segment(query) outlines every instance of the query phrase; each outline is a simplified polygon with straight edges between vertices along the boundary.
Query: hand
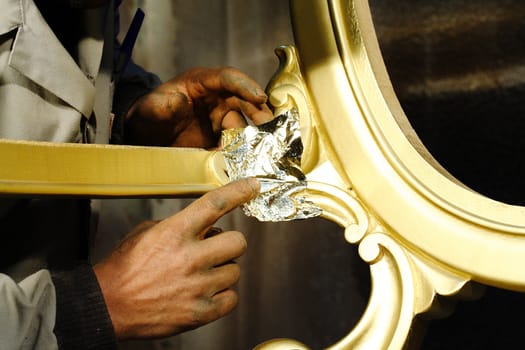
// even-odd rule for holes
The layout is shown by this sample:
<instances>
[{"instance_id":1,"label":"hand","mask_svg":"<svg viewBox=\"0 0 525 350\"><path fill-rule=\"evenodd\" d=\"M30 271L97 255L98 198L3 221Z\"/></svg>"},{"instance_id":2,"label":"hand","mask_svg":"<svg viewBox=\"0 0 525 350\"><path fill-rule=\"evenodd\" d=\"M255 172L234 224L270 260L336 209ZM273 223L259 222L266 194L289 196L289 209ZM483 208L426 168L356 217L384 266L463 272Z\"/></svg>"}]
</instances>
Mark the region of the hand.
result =
<instances>
[{"instance_id":1,"label":"hand","mask_svg":"<svg viewBox=\"0 0 525 350\"><path fill-rule=\"evenodd\" d=\"M217 147L221 130L228 128L242 127L247 126L243 114L250 119L257 125L273 120L273 115L266 104L267 97L259 85L247 76L234 68L194 68L166 82L150 93L139 99L130 109L125 118L125 132L126 142L132 144L163 146L210 148Z\"/></svg>"},{"instance_id":2,"label":"hand","mask_svg":"<svg viewBox=\"0 0 525 350\"><path fill-rule=\"evenodd\" d=\"M242 255L246 248L246 240L240 232L232 231L221 232L207 238L206 234L218 219L233 209L252 198L258 193L259 185L255 179L243 179L229 184L206 194L178 213L158 223L150 222L140 225L104 260L94 268L118 339L149 338L168 336L198 327L226 315L237 305L238 295L231 288L239 279L240 269L232 260Z\"/></svg>"}]
</instances>

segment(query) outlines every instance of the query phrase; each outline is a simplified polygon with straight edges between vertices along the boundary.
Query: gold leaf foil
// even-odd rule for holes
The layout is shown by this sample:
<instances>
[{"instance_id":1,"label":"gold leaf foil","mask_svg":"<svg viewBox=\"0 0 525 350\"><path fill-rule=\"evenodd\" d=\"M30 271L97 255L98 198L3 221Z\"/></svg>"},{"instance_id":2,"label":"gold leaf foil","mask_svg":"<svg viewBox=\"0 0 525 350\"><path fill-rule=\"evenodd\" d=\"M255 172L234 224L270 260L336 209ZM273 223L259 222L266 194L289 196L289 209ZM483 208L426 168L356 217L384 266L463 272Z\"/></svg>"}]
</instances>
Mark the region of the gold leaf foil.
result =
<instances>
[{"instance_id":1,"label":"gold leaf foil","mask_svg":"<svg viewBox=\"0 0 525 350\"><path fill-rule=\"evenodd\" d=\"M257 126L249 126L245 128L224 130L222 134L222 151L225 159L228 175L231 181L248 177L255 177L259 180L261 187L259 195L249 202L242 206L246 215L255 217L261 221L286 221L313 217L321 215L321 209L300 195L307 187L306 179L300 167L301 156L303 148L300 136L299 121L299 116L296 110L292 109L265 124Z\"/></svg>"}]
</instances>

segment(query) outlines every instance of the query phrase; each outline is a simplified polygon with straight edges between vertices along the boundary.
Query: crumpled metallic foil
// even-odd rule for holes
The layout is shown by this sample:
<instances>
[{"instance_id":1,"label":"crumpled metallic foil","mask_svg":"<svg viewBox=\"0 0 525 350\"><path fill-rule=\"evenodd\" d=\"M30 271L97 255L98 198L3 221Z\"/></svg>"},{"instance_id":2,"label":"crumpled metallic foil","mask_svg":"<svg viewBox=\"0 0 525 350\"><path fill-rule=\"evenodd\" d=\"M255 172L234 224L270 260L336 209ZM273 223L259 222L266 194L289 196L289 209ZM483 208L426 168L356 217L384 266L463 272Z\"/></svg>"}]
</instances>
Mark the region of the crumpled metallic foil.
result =
<instances>
[{"instance_id":1,"label":"crumpled metallic foil","mask_svg":"<svg viewBox=\"0 0 525 350\"><path fill-rule=\"evenodd\" d=\"M285 221L315 217L321 215L321 209L299 194L307 188L305 176L300 168L300 164L303 148L300 136L299 117L297 110L293 109L278 116L273 120L265 124L257 126L250 125L245 128L224 130L222 136L222 151L226 164L228 175L231 181L248 177L256 177L260 183L261 188L258 196L242 207L245 214L256 218L261 221Z\"/></svg>"}]
</instances>

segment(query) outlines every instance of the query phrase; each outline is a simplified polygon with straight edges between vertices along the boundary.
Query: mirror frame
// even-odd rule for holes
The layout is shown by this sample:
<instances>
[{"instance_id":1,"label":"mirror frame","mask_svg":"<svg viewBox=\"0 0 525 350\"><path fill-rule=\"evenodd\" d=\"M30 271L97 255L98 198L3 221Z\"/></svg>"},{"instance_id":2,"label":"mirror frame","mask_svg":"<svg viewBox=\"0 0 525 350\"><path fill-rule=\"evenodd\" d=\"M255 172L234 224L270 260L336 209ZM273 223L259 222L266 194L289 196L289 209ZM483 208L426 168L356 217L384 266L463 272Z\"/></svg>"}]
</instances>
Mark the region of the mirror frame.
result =
<instances>
[{"instance_id":1,"label":"mirror frame","mask_svg":"<svg viewBox=\"0 0 525 350\"><path fill-rule=\"evenodd\" d=\"M316 112L310 116L323 129L319 132L335 167L363 204L382 224L411 247L425 253L431 258L465 274L480 282L510 289L525 290L525 269L520 269L520 262L525 262L525 208L502 203L476 193L453 178L429 154L410 125L395 95L382 59L367 1L333 1L295 0L292 4L297 49L303 77Z\"/></svg>"},{"instance_id":2,"label":"mirror frame","mask_svg":"<svg viewBox=\"0 0 525 350\"><path fill-rule=\"evenodd\" d=\"M310 194L324 210L324 216L346 228L345 235L349 243L358 244L361 257L370 265L372 288L368 306L356 327L345 337L328 349L392 349L417 348L419 343L415 318L424 313L438 315L449 311L440 307L437 296L478 298L481 284L517 291L525 291L525 208L501 203L473 191L450 175L432 156L424 146L411 126L392 87L379 47L368 2L364 0L291 0L295 47L280 48L281 69L270 85L270 102L285 109L292 105L299 107L307 149L304 155ZM264 344L261 349L296 349L295 341L278 339Z\"/></svg>"},{"instance_id":3,"label":"mirror frame","mask_svg":"<svg viewBox=\"0 0 525 350\"><path fill-rule=\"evenodd\" d=\"M277 49L281 67L268 85L269 99L277 114L287 109L295 108L299 110L304 145L303 168L308 180L307 196L323 209L323 216L345 228L345 239L358 247L360 256L369 264L372 284L368 307L356 327L329 349L400 349L418 345L414 319L422 313L440 312L437 295L475 297L477 283L519 291L525 291L525 208L501 203L476 193L456 180L432 158L411 127L392 88L380 51L367 0L291 0L291 9L296 45ZM228 182L220 152L143 147L59 144L0 140L0 154L3 165L0 171L0 196L65 196L120 197L198 195ZM296 340L274 339L260 345L256 349L308 349ZM182 163L187 171L183 174L175 171Z\"/></svg>"}]
</instances>

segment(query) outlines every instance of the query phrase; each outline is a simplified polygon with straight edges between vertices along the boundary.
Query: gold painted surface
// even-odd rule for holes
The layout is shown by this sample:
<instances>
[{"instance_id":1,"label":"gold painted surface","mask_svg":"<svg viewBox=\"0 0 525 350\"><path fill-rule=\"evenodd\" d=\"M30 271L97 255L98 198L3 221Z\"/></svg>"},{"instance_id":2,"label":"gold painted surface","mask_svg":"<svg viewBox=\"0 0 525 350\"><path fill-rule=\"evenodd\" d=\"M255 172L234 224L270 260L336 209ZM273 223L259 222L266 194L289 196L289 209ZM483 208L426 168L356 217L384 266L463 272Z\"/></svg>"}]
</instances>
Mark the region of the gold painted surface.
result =
<instances>
[{"instance_id":1,"label":"gold painted surface","mask_svg":"<svg viewBox=\"0 0 525 350\"><path fill-rule=\"evenodd\" d=\"M315 50L300 40L302 33L299 24L298 43L305 72L305 79L318 106L322 122L330 131L329 135L336 153L362 201L366 203L368 208L399 236L416 249L453 268L473 276L476 281L522 290L525 279L525 271L517 267L516 262L523 262L525 219L524 208L504 204L479 195L455 181L433 161L411 129L392 89L382 62L367 3L363 1L332 1L318 9L315 15L325 18L325 26L334 26L333 36L324 35L332 51L325 52L327 67L318 65L319 58L304 58L302 53ZM307 2L296 2L298 7L308 6ZM345 115L349 117L337 119L333 115Z\"/></svg>"},{"instance_id":2,"label":"gold painted surface","mask_svg":"<svg viewBox=\"0 0 525 350\"><path fill-rule=\"evenodd\" d=\"M270 99L273 103L273 89L281 89L279 96L287 95L285 106L294 101L300 101L307 139L317 140L309 150L316 154L308 165L309 195L323 209L325 217L345 227L345 237L349 243L358 244L361 257L371 265L372 289L368 307L356 327L346 336L328 349L392 349L417 348L419 343L414 317L422 313L437 315L451 311L442 308L436 296L475 297L478 291L470 281L516 290L525 290L525 271L521 267L525 261L525 210L521 207L506 205L474 192L455 179L432 158L410 126L393 90L381 57L367 1L333 0L325 2L313 0L294 0L292 4L292 15L297 48L283 50L289 57L280 61L295 66L281 69L285 74L275 77L270 85ZM271 344L286 344L287 340L276 340Z\"/></svg>"},{"instance_id":3,"label":"gold painted surface","mask_svg":"<svg viewBox=\"0 0 525 350\"><path fill-rule=\"evenodd\" d=\"M367 2L360 0L292 0L292 15L297 47L284 47L277 50L281 65L268 87L270 102L276 109L276 114L293 107L299 110L305 147L303 168L309 183L308 196L323 209L323 216L345 228L345 237L349 244L358 244L361 257L370 265L372 288L368 307L356 327L329 349L399 349L418 346L413 319L421 313L442 312L435 297L471 293L472 281L515 290L525 290L525 208L500 203L475 193L454 179L432 158L409 125L390 84L380 53ZM69 145L0 141L0 195L24 195L143 196L200 194L227 182L220 154L201 150L133 147ZM294 340L276 338L258 346L257 350L280 349L307 349L306 345Z\"/></svg>"},{"instance_id":4,"label":"gold painted surface","mask_svg":"<svg viewBox=\"0 0 525 350\"><path fill-rule=\"evenodd\" d=\"M307 346L297 341L289 339L274 339L265 342L255 347L253 350L291 350L289 349L298 350L310 350Z\"/></svg>"},{"instance_id":5,"label":"gold painted surface","mask_svg":"<svg viewBox=\"0 0 525 350\"><path fill-rule=\"evenodd\" d=\"M281 61L280 71L269 84L270 101L277 109L298 108L302 119L302 125L309 125L303 131L303 140L312 140L309 150L316 155L309 155L317 161L311 163L307 174L308 184L308 197L323 209L323 216L345 228L345 239L352 244L359 244L359 251L362 258L369 263L372 281L372 290L368 306L359 323L348 335L328 349L400 349L406 346L407 339L413 327L413 318L420 313L429 311L440 312L435 303L436 295L455 295L464 288L469 280L469 276L459 272L454 273L444 269L405 246L395 238L396 234L382 224L382 218L378 218L365 206L348 180L338 169L338 157L331 144L330 134L326 133L314 102L311 98L301 70L297 51L292 47L283 47L277 51ZM287 339L275 339L257 346L257 350L288 349L304 349L295 345L295 340Z\"/></svg>"},{"instance_id":6,"label":"gold painted surface","mask_svg":"<svg viewBox=\"0 0 525 350\"><path fill-rule=\"evenodd\" d=\"M97 197L177 196L201 194L227 182L222 155L218 152L211 152L199 149L182 149L172 148L65 144L4 140L0 140L0 158L2 162L0 169L0 195L36 195L40 196L53 195L67 195Z\"/></svg>"}]
</instances>

